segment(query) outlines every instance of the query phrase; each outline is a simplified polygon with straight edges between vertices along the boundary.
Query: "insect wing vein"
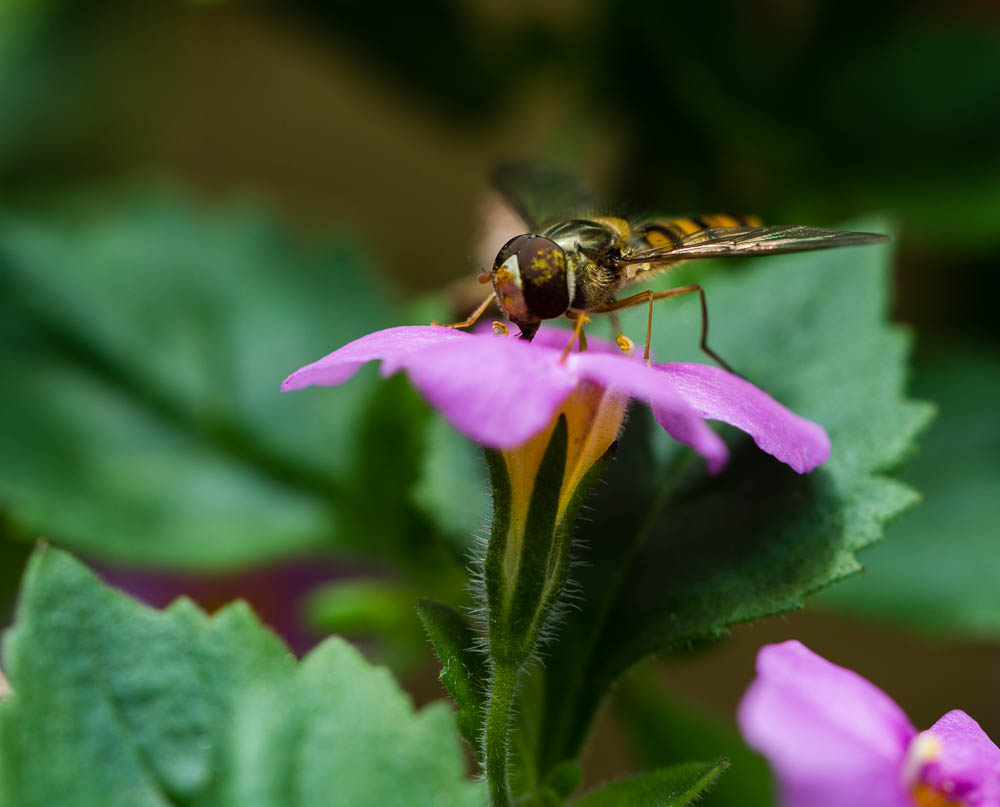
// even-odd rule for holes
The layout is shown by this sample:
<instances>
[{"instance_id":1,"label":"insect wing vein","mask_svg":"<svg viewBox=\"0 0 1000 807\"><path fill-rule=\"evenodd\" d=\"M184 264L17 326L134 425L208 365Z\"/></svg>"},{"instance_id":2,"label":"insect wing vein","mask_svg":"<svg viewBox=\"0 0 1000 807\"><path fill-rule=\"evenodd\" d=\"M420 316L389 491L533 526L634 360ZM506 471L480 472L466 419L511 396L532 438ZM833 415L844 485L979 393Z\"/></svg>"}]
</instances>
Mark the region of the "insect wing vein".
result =
<instances>
[{"instance_id":1,"label":"insect wing vein","mask_svg":"<svg viewBox=\"0 0 1000 807\"><path fill-rule=\"evenodd\" d=\"M762 255L871 244L888 240L888 236L876 233L844 231L798 225L756 227L713 227L700 230L685 236L679 245L641 249L620 258L618 262L623 264L650 263L720 257Z\"/></svg>"}]
</instances>

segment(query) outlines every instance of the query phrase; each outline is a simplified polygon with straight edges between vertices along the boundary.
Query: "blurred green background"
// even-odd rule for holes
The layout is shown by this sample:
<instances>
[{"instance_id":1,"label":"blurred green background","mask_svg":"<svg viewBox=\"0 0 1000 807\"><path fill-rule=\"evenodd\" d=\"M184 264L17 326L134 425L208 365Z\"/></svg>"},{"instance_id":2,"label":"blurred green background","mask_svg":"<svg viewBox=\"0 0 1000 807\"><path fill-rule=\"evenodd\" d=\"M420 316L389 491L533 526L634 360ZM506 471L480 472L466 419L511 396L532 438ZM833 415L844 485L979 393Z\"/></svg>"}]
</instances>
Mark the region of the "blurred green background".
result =
<instances>
[{"instance_id":1,"label":"blurred green background","mask_svg":"<svg viewBox=\"0 0 1000 807\"><path fill-rule=\"evenodd\" d=\"M732 738L732 714L760 643L792 637L877 681L924 727L950 707L964 708L1000 737L1000 335L995 308L1000 286L1000 10L983 2L794 2L670 4L654 2L430 2L406 9L357 1L74 3L57 0L0 0L0 462L1 589L8 610L30 542L42 534L84 556L114 582L156 604L186 592L210 607L243 595L301 651L329 629L347 633L403 674L420 700L439 696L436 673L410 605L420 594L461 601L470 526L482 525L487 498L447 494L484 476L478 460L399 379L379 384L371 368L335 394L279 395L285 374L364 332L396 323L422 322L463 298L440 291L470 275L490 168L511 157L550 161L583 175L623 212L741 211L779 222L831 225L862 213L885 212L897 222L896 319L917 332L912 395L939 403L940 415L902 475L926 500L889 529L886 540L862 557L869 572L815 597L811 610L737 630L731 640L688 657L662 659L631 676L599 724L585 769L590 782L639 767L740 749ZM748 759L749 778L716 790L715 803L746 803L735 788L764 774Z\"/></svg>"}]
</instances>

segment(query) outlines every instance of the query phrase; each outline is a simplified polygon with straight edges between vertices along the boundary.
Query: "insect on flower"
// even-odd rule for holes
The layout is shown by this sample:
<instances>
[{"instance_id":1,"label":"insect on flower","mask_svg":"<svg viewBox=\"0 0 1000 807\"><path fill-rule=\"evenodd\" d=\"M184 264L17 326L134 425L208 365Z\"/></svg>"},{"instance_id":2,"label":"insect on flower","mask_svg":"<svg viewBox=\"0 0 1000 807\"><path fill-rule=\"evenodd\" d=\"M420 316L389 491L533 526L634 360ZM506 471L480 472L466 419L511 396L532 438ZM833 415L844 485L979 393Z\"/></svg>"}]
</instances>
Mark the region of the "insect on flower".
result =
<instances>
[{"instance_id":1,"label":"insect on flower","mask_svg":"<svg viewBox=\"0 0 1000 807\"><path fill-rule=\"evenodd\" d=\"M704 290L696 283L659 291L644 291L618 299L621 289L693 259L754 256L871 244L888 240L887 236L875 233L842 231L801 225L765 226L755 217L721 214L674 218L629 220L623 217L588 214L597 207L582 186L555 171L528 166L509 166L497 173L496 185L525 222L530 231L511 238L498 252L491 271L480 274L480 283L492 283L493 291L466 320L445 326L456 328L472 326L494 300L520 330L522 339L532 340L542 321L565 316L575 322L573 342L581 337L586 314L608 313L644 304L649 306L644 357L649 362L654 301L698 293L701 304L701 349L723 368L732 369L708 345L708 309ZM537 201L546 193L561 200L565 210L555 214ZM620 336L620 345L629 342Z\"/></svg>"}]
</instances>

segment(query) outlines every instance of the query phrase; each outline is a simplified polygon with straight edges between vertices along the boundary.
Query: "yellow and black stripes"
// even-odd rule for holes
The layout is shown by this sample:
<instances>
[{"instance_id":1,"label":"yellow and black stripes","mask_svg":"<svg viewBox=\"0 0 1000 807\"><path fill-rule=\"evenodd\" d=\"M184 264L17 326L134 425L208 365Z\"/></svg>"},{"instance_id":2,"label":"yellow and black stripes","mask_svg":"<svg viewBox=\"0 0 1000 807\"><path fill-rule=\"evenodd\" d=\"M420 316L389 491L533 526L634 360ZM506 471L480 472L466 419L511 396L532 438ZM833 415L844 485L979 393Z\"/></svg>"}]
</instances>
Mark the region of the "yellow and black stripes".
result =
<instances>
[{"instance_id":1,"label":"yellow and black stripes","mask_svg":"<svg viewBox=\"0 0 1000 807\"><path fill-rule=\"evenodd\" d=\"M718 227L735 228L757 227L761 225L761 220L757 217L732 214L706 214L698 216L658 220L646 223L636 229L635 234L644 246L655 248L680 247L686 237L705 229Z\"/></svg>"},{"instance_id":2,"label":"yellow and black stripes","mask_svg":"<svg viewBox=\"0 0 1000 807\"><path fill-rule=\"evenodd\" d=\"M625 242L630 238L633 232L633 226L624 218L609 216L596 216L589 219L610 231L620 242Z\"/></svg>"}]
</instances>

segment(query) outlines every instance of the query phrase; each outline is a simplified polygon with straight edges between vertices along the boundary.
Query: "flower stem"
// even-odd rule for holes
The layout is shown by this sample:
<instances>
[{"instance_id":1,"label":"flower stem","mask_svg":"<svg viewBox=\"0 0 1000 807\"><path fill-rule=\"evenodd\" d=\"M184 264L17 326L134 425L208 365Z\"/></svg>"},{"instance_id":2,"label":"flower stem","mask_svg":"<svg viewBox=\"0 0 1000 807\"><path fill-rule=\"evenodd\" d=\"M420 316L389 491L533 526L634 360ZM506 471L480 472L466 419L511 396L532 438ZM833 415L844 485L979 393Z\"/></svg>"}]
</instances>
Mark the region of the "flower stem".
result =
<instances>
[{"instance_id":1,"label":"flower stem","mask_svg":"<svg viewBox=\"0 0 1000 807\"><path fill-rule=\"evenodd\" d=\"M569 531L583 497L610 458L610 449L595 457L586 471L573 477L572 489L563 496L569 443L567 417L561 414L543 444L527 445L504 453L487 451L494 498L494 519L483 563L482 585L486 607L487 641L492 668L480 757L485 769L492 807L510 807L514 802L510 771L510 738L519 678L553 621L568 582L571 544ZM524 777L513 776L515 786Z\"/></svg>"},{"instance_id":2,"label":"flower stem","mask_svg":"<svg viewBox=\"0 0 1000 807\"><path fill-rule=\"evenodd\" d=\"M486 719L484 743L485 757L485 771L490 793L491 807L507 807L512 803L508 772L509 742L509 728L519 672L519 665L511 664L497 664L494 670Z\"/></svg>"}]
</instances>

